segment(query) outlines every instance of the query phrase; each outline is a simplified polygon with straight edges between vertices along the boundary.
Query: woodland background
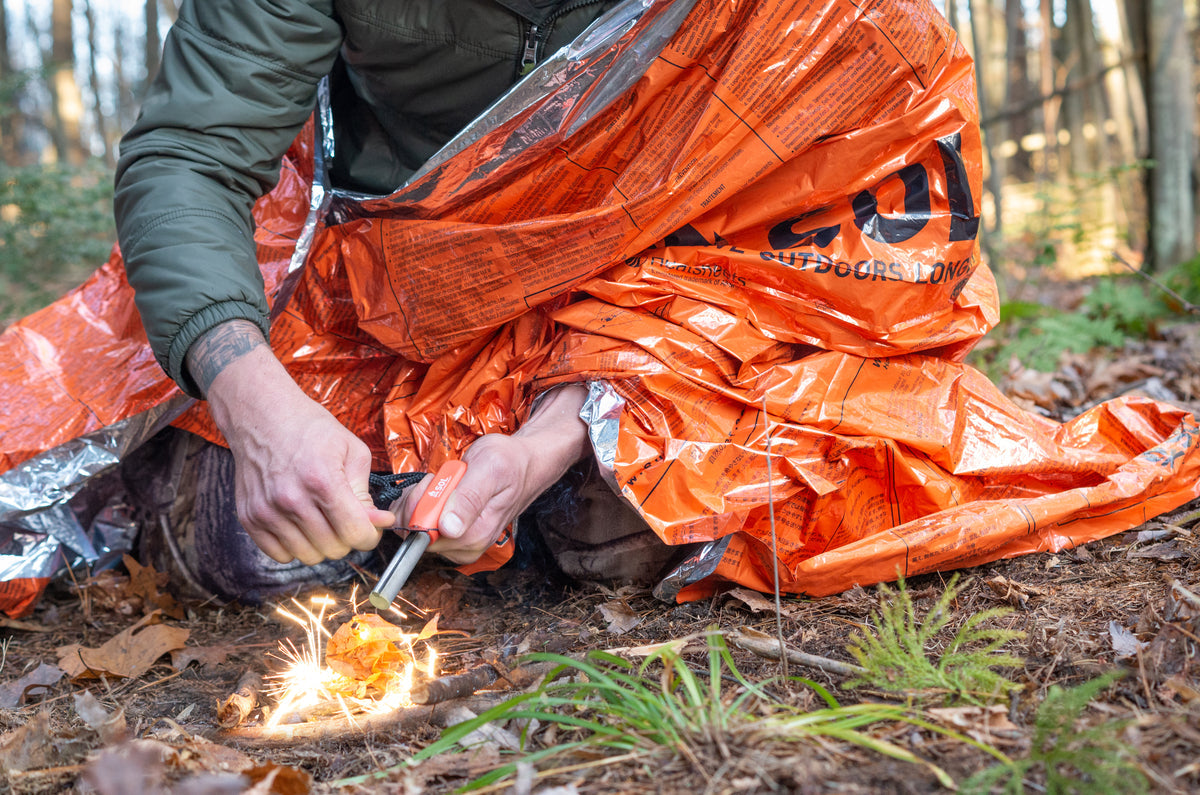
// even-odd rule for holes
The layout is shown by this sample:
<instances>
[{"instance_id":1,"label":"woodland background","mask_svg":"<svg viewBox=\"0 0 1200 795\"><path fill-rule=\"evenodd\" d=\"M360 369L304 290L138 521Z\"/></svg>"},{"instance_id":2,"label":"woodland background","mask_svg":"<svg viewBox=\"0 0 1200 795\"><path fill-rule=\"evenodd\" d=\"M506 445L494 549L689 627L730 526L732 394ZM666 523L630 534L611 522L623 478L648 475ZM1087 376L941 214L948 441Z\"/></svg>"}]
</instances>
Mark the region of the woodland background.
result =
<instances>
[{"instance_id":1,"label":"woodland background","mask_svg":"<svg viewBox=\"0 0 1200 795\"><path fill-rule=\"evenodd\" d=\"M977 353L978 362L996 374L1016 358L1027 367L1051 371L1064 351L1082 352L1148 333L1160 320L1200 302L1200 262L1197 258L1197 67L1200 30L1197 0L936 0L976 59L986 163L981 236L986 256L1001 282L1004 324ZM110 208L112 172L120 136L135 118L147 81L157 68L163 38L176 15L178 0L145 0L141 5L117 0L0 0L0 327L50 301L83 279L106 258L115 237Z\"/></svg>"}]
</instances>

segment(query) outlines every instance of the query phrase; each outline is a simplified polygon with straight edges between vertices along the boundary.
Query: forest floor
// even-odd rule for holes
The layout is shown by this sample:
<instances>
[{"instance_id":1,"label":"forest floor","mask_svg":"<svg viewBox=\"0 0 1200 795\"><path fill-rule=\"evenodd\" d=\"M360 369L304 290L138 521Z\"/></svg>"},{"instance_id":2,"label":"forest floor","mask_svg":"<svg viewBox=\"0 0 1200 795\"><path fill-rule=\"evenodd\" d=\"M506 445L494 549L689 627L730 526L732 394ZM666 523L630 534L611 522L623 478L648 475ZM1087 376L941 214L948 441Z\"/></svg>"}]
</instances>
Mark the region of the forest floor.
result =
<instances>
[{"instance_id":1,"label":"forest floor","mask_svg":"<svg viewBox=\"0 0 1200 795\"><path fill-rule=\"evenodd\" d=\"M930 656L946 653L955 633L986 610L981 628L1021 632L1001 648L1018 659L998 672L1021 687L1004 698L953 701L946 693L850 685L852 676L796 658L786 670L826 688L845 717L883 703L893 710L858 727L862 734L810 731L754 732L755 716L813 713L830 705L816 688L734 641L755 631L818 658L854 664L848 646L896 594L862 587L821 599L784 598L777 614L774 602L739 590L680 606L658 602L644 589L568 582L533 566L467 578L427 557L404 593L425 611L400 625L413 632L437 614L442 671L450 673L489 664L506 672L524 650L542 650L579 657L605 648L638 662L658 644L689 639L680 657L707 687L710 656L703 638L713 627L722 633L739 676L763 688L737 712L732 700L744 687L727 667L723 692L732 716L669 744L641 744L621 749L586 746L516 769L514 775L484 790L519 793L936 792L1009 760L1025 791L1200 792L1200 504L1199 500L1130 530L1073 550L1009 559L964 571L942 627L923 647ZM496 724L470 752L442 753L412 765L404 762L438 739L444 724L489 704L479 696L356 723L331 716L289 731L261 726L265 694L240 728L223 730L218 723L246 671L270 677L287 665L281 642L305 647L305 628L272 607L180 605L163 595L151 575L134 567L133 578L104 573L79 585L57 580L28 619L3 622L0 728L0 787L15 793L273 793L450 792L513 758L505 749L522 731L514 722ZM1015 371L1001 386L1031 409L1062 420L1100 400L1137 390L1200 410L1200 324L1183 324L1104 356L1068 358L1053 377ZM71 677L65 648L95 648L113 640L108 649L135 666L129 676ZM949 574L915 576L905 586L919 618L938 608ZM562 723L524 724L531 748L580 738ZM1114 670L1122 675L1070 709L1052 712L1071 690ZM350 618L349 586L332 593L340 606L329 609L323 623L331 632ZM1107 784L1088 779L1089 749L1099 752L1113 777ZM490 686L502 696L515 694L517 675ZM579 707L568 716L590 721L599 713ZM308 597L281 606L296 613Z\"/></svg>"}]
</instances>

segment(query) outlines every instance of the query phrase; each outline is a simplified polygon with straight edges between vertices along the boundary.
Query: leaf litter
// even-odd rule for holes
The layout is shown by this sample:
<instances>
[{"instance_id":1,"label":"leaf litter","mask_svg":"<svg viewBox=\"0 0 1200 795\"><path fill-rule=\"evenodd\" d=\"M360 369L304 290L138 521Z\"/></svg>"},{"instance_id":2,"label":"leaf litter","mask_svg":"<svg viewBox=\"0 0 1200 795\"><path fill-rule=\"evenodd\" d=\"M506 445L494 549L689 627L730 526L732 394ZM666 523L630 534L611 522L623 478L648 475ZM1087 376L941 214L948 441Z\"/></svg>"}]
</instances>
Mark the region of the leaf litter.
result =
<instances>
[{"instance_id":1,"label":"leaf litter","mask_svg":"<svg viewBox=\"0 0 1200 795\"><path fill-rule=\"evenodd\" d=\"M1091 730L1126 749L1152 792L1185 793L1200 790L1200 554L1200 500L1133 530L1078 549L1001 561L963 572L947 623L927 645L931 656L945 650L971 617L991 611L982 628L1024 634L1003 648L1022 662L1003 674L1021 687L996 703L945 703L860 687L849 690L850 669L793 663L792 671L821 689L780 680L781 663L729 642L739 672L777 703L803 710L827 709L822 692L848 708L884 702L927 724L881 723L867 727L871 736L928 764L915 764L829 737L799 747L757 739L714 761L664 754L651 765L635 760L611 763L590 750L553 766L520 765L508 791L532 793L682 792L945 792L932 766L959 783L997 770L997 753L1027 775L1031 789L1045 785L1045 769L1019 766L1039 737L1039 710L1051 696L1061 699L1110 672L1121 672L1068 715L1081 737ZM414 765L403 764L438 739L445 720L261 747L221 736L218 711L247 671L270 676L281 642L302 643L302 631L267 607L182 604L171 599L160 574L135 562L76 585L56 581L31 618L3 623L4 655L0 675L0 772L10 792L275 793L449 792L511 760L506 744L569 744L574 736L568 727L516 720L477 735L471 752L433 756ZM567 582L536 554L531 565L468 578L431 558L422 563L405 594L421 607L403 628L417 634L432 619L460 634L438 637L443 669L450 674L486 664L511 667L525 652L549 652L579 657L599 649L636 662L672 650L698 673L705 670L704 644L696 642L711 627L778 647L774 598L738 590L684 606L657 603L645 589ZM1123 390L1166 390L1187 406L1199 400L1200 360L1164 353L1162 343L1146 343L1106 362L1065 358L1064 368L1024 401L1059 419ZM857 588L823 599L783 598L779 619L788 650L854 667L849 648L882 608L880 590ZM916 612L929 612L947 590L949 574L913 578L906 584ZM468 707L452 701L439 709L470 721ZM524 693L501 678L495 688ZM350 588L332 594L347 600Z\"/></svg>"}]
</instances>

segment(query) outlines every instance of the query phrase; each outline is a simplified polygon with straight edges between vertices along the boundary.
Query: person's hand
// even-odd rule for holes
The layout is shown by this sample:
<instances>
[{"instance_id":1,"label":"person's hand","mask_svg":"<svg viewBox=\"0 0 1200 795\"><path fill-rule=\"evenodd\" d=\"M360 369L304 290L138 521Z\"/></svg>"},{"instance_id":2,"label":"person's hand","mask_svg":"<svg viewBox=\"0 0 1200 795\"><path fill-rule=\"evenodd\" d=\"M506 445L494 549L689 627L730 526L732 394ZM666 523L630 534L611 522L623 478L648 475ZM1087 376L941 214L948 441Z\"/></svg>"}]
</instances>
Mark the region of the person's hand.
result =
<instances>
[{"instance_id":1,"label":"person's hand","mask_svg":"<svg viewBox=\"0 0 1200 795\"><path fill-rule=\"evenodd\" d=\"M589 450L586 426L577 414L588 392L584 386L572 385L555 390L545 397L532 417L514 435L488 434L476 440L462 456L468 470L448 499L439 522L440 537L429 548L456 563L463 564L475 561L500 538L505 529L547 488L555 482ZM402 514L406 523L420 496L431 481L431 476L405 495Z\"/></svg>"},{"instance_id":2,"label":"person's hand","mask_svg":"<svg viewBox=\"0 0 1200 795\"><path fill-rule=\"evenodd\" d=\"M396 523L394 514L374 508L368 489L371 460L370 449L316 402L303 393L270 350L257 327L248 321L232 320L200 337L187 355L188 369L206 397L213 417L228 442L235 458L238 519L252 539L268 556L282 563L294 558L308 565L343 557L352 550L374 549L384 529Z\"/></svg>"}]
</instances>

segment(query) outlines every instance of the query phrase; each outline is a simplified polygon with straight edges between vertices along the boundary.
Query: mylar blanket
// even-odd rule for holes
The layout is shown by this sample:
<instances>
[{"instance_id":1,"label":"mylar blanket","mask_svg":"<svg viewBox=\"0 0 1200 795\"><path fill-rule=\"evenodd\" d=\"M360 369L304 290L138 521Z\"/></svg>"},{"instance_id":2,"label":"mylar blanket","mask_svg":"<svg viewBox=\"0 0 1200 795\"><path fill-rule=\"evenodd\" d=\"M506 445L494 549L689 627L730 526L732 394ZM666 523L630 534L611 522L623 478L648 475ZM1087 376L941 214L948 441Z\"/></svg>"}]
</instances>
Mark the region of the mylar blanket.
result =
<instances>
[{"instance_id":1,"label":"mylar blanket","mask_svg":"<svg viewBox=\"0 0 1200 795\"><path fill-rule=\"evenodd\" d=\"M1130 527L1200 495L1197 418L1182 409L1141 399L1113 401L1061 425L1022 411L961 359L998 317L995 285L977 250L981 149L971 61L929 1L630 0L523 82L392 196L369 199L321 191L310 213L310 137L302 136L289 154L281 184L256 207L263 272L277 289L271 345L301 385L372 446L380 469L430 469L483 434L516 429L538 393L563 382L591 385L585 416L598 459L611 482L667 544L692 545L688 559L665 576L657 591L663 598L696 598L729 581L771 591L776 560L783 591L819 595L893 578L1074 545ZM0 461L17 470L55 458L55 448L170 402L174 391L154 369L115 256L90 284L0 335L0 364L5 370ZM201 404L176 423L220 441ZM496 565L506 557L501 548L480 565Z\"/></svg>"}]
</instances>

